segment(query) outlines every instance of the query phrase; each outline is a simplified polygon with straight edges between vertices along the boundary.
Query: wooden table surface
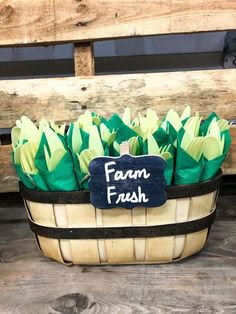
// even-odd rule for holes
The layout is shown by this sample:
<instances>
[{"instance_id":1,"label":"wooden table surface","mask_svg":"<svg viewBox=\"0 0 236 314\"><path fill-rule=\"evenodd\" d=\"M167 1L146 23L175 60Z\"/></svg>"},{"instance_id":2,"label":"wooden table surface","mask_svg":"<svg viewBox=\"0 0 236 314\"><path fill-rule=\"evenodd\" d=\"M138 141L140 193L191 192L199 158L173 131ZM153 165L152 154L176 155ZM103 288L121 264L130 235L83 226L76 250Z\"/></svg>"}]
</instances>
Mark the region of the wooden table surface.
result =
<instances>
[{"instance_id":1,"label":"wooden table surface","mask_svg":"<svg viewBox=\"0 0 236 314\"><path fill-rule=\"evenodd\" d=\"M107 313L111 314L142 313L228 313L236 313L236 196L221 196L218 203L217 219L213 226L210 238L204 250L197 255L177 263L157 265L115 266L101 266L93 267L65 266L44 257L36 246L33 235L29 229L23 206L16 194L0 195L0 314L5 313L39 314L44 313L52 314L57 313L69 314L82 313Z\"/></svg>"}]
</instances>

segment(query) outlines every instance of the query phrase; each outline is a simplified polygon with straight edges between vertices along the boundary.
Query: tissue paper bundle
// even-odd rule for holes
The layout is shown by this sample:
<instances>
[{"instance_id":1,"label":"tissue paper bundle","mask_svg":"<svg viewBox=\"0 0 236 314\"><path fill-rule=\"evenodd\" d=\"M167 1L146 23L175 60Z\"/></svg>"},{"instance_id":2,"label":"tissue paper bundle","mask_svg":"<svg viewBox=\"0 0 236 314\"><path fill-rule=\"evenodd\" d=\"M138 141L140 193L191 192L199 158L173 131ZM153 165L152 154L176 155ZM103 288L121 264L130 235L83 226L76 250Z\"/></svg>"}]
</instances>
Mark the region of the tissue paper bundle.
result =
<instances>
[{"instance_id":1,"label":"tissue paper bundle","mask_svg":"<svg viewBox=\"0 0 236 314\"><path fill-rule=\"evenodd\" d=\"M120 144L125 141L129 141L130 155L157 155L162 157L166 162L165 176L167 185L196 183L210 179L217 174L226 156L230 146L231 140L228 121L219 118L214 112L203 122L198 112L192 117L190 107L186 107L181 116L171 108L161 121L152 109L148 109L145 116L139 114L135 119L131 118L130 110L126 109L122 117L117 114L112 115L109 119L88 111L81 115L76 122L71 123L67 131L65 124L58 126L52 121L48 122L45 118L41 119L37 127L31 120L24 116L16 122L16 126L12 130L13 160L17 174L27 188L48 191L68 191L88 189L89 171L89 164L94 157L101 156L120 156Z\"/></svg>"}]
</instances>

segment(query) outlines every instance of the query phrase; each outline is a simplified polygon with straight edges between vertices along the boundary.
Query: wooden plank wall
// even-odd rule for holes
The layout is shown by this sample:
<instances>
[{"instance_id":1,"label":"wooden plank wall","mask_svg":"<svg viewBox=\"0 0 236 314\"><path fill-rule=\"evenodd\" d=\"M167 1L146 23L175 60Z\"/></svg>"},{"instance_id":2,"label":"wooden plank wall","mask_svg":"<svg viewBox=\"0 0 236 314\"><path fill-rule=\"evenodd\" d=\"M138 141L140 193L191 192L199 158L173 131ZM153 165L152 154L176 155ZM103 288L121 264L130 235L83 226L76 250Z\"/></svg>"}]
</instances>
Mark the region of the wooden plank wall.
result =
<instances>
[{"instance_id":1,"label":"wooden plank wall","mask_svg":"<svg viewBox=\"0 0 236 314\"><path fill-rule=\"evenodd\" d=\"M184 33L236 29L236 1L202 0L191 1L179 0L156 0L152 1L132 0L128 1L98 0L54 0L22 1L5 0L0 2L0 46L5 46L55 44L66 42L73 42L75 46L74 53L75 75L80 77L52 79L22 80L12 81L0 81L0 128L11 128L21 115L26 114L35 121L44 116L59 122L74 120L86 109L94 110L99 113L107 115L114 112L120 112L127 106L131 107L134 115L138 112L150 107L156 108L160 115L164 113L171 107L181 111L186 104L190 104L194 109L199 111L205 117L210 111L214 110L222 117L229 119L236 118L236 70L204 71L149 74L143 74L103 76L94 77L93 41L103 39L150 35L177 33ZM15 191L17 188L15 175L10 160L11 146L0 146L0 192ZM228 174L236 173L236 135L233 127L232 132L233 140L231 152L225 165L224 172Z\"/></svg>"},{"instance_id":2,"label":"wooden plank wall","mask_svg":"<svg viewBox=\"0 0 236 314\"><path fill-rule=\"evenodd\" d=\"M12 127L17 119L23 114L27 115L35 121L43 116L54 120L61 123L77 119L78 115L82 113L85 109L93 110L99 113L107 116L112 113L117 112L121 113L127 105L131 107L133 115L136 115L139 111L143 112L149 107L154 107L161 116L171 107L181 111L188 104L192 106L195 111L198 110L205 118L213 109L222 117L229 119L236 118L236 70L228 70L190 71L182 72L139 74L109 75L89 77L49 78L45 79L23 80L10 80L0 81L0 105L1 109L0 124L1 128ZM84 72L83 68L79 70Z\"/></svg>"},{"instance_id":3,"label":"wooden plank wall","mask_svg":"<svg viewBox=\"0 0 236 314\"><path fill-rule=\"evenodd\" d=\"M113 0L84 0L80 1L74 0L39 0L35 1L25 0L18 1L10 0L6 0L0 2L0 45L30 45L38 43L45 43L87 41L111 38L176 33L183 33L234 29L236 17L236 2L227 0L197 0L193 1L189 0L146 0L148 1L138 0L121 1Z\"/></svg>"},{"instance_id":4,"label":"wooden plank wall","mask_svg":"<svg viewBox=\"0 0 236 314\"><path fill-rule=\"evenodd\" d=\"M221 70L142 74L135 74L89 77L80 77L28 80L4 81L0 82L0 105L2 109L0 120L0 127L12 127L16 119L25 114L35 121L43 116L60 123L78 119L78 115L86 109L93 110L107 116L115 112L122 112L126 106L130 107L134 116L139 111L143 112L149 107L155 108L161 117L171 106L180 112L186 104L190 104L194 111L198 110L205 118L213 109L223 118L229 119L236 118L236 70L231 70ZM10 159L11 146L1 146L0 151L3 161L3 170L0 175L0 185L3 191L14 191L17 187L17 183ZM224 174L230 174L236 173L236 128L232 128L233 146L224 167ZM93 69L91 65L93 64L92 52L87 50L86 62L76 69L76 73L92 73ZM86 48L82 47L81 51L84 55ZM80 54L77 46L76 57Z\"/></svg>"}]
</instances>

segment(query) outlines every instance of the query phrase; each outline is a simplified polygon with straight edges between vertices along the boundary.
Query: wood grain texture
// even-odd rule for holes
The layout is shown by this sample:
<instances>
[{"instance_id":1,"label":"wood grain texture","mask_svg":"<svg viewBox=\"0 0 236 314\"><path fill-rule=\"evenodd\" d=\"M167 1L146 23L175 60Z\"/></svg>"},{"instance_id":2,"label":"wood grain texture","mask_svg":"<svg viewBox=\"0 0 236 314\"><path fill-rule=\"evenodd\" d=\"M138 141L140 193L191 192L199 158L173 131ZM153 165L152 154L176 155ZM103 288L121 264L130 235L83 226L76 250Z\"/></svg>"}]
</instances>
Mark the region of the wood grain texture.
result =
<instances>
[{"instance_id":1,"label":"wood grain texture","mask_svg":"<svg viewBox=\"0 0 236 314\"><path fill-rule=\"evenodd\" d=\"M0 193L11 192L19 191L18 183L19 181L18 177L16 173L13 165L11 159L12 148L11 145L5 145L1 146L0 144Z\"/></svg>"},{"instance_id":2,"label":"wood grain texture","mask_svg":"<svg viewBox=\"0 0 236 314\"><path fill-rule=\"evenodd\" d=\"M143 113L150 107L154 108L160 116L164 115L171 107L180 112L187 104L191 104L193 112L198 110L204 118L214 109L222 118L236 118L236 72L233 68L229 70L213 70L148 74L131 74L88 77L52 78L42 79L16 80L4 80L0 81L0 106L1 110L0 121L0 127L12 127L17 119L22 115L26 115L35 121L42 117L55 120L60 123L76 120L81 113L88 109L103 115L108 116L114 112L123 113L126 106L131 108L132 115L136 116L139 111Z\"/></svg>"},{"instance_id":3,"label":"wood grain texture","mask_svg":"<svg viewBox=\"0 0 236 314\"><path fill-rule=\"evenodd\" d=\"M235 196L220 197L218 204L218 218L213 226L209 241L204 250L197 255L176 264L156 265L85 267L67 267L45 258L37 248L31 231L26 223L17 222L20 209L25 210L11 198L0 209L0 216L4 219L7 213L6 223L2 223L0 227L0 274L0 286L1 290L0 299L0 312L6 314L37 314L104 313L138 313L161 313L221 313L234 314L236 310L235 292L236 274L235 264L236 260L236 231L235 227L236 217L235 207L236 201ZM12 212L12 223L9 223L9 211Z\"/></svg>"},{"instance_id":4,"label":"wood grain texture","mask_svg":"<svg viewBox=\"0 0 236 314\"><path fill-rule=\"evenodd\" d=\"M2 145L4 146L0 146L0 193L9 192L14 192L19 190L18 185L18 178L15 172L13 165L11 161L11 153L12 149L11 145ZM236 174L236 127L235 125L231 127L232 144L230 150L230 151L223 165L222 170L223 168L223 173L229 175Z\"/></svg>"},{"instance_id":5,"label":"wood grain texture","mask_svg":"<svg viewBox=\"0 0 236 314\"><path fill-rule=\"evenodd\" d=\"M143 112L149 107L155 108L160 116L166 113L168 109L173 108L180 112L189 103L194 111L198 110L205 118L213 109L223 118L236 118L236 70L227 70L202 71L147 74L115 75L91 77L76 77L56 79L43 79L8 81L0 81L0 106L1 110L0 121L0 127L12 127L17 119L24 114L36 121L43 117L54 120L59 123L76 120L79 115L87 109L108 116L115 112L122 113L126 105L130 107L134 117L138 111ZM11 146L1 146L0 151L0 192L18 191L18 181L11 163ZM236 129L234 125L231 130L233 140L230 152L223 167L224 174L236 174Z\"/></svg>"},{"instance_id":6,"label":"wood grain texture","mask_svg":"<svg viewBox=\"0 0 236 314\"><path fill-rule=\"evenodd\" d=\"M230 130L232 141L230 149L222 168L224 174L227 175L236 174L236 125L232 125Z\"/></svg>"},{"instance_id":7,"label":"wood grain texture","mask_svg":"<svg viewBox=\"0 0 236 314\"><path fill-rule=\"evenodd\" d=\"M235 1L226 0L222 1L216 0L198 0L194 1L190 0L164 0L145 1L139 0L124 1L106 0L84 0L80 1L76 0L39 0L35 1L23 0L18 1L8 0L3 0L0 4L0 45L20 45L46 43L55 43L73 41L83 41L123 37L175 33L182 33L234 29L236 28L236 5Z\"/></svg>"},{"instance_id":8,"label":"wood grain texture","mask_svg":"<svg viewBox=\"0 0 236 314\"><path fill-rule=\"evenodd\" d=\"M90 76L94 75L95 70L94 63L93 48L93 44L88 42L89 43L79 43L74 45L74 62L75 76Z\"/></svg>"}]
</instances>

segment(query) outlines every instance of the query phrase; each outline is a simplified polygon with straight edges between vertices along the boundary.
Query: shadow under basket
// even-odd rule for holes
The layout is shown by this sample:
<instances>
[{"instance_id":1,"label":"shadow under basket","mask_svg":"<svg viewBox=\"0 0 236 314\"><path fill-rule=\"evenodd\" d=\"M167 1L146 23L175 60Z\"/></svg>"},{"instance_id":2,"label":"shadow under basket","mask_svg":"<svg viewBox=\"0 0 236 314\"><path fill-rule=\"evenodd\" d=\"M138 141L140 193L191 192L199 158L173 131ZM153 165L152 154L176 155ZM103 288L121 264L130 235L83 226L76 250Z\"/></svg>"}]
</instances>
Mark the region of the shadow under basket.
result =
<instances>
[{"instance_id":1,"label":"shadow under basket","mask_svg":"<svg viewBox=\"0 0 236 314\"><path fill-rule=\"evenodd\" d=\"M38 244L44 255L65 264L95 265L100 264L132 264L163 263L179 260L199 252L204 246L208 238L210 229L215 217L216 200L221 182L222 174L221 172L211 180L196 184L172 186L166 186L167 199L166 203L160 207L150 208L139 207L129 210L122 208L107 209L103 210L94 207L90 202L90 191L56 192L46 192L27 189L20 181L20 191L25 202L25 206L29 216L29 221L31 229L35 234Z\"/></svg>"}]
</instances>

